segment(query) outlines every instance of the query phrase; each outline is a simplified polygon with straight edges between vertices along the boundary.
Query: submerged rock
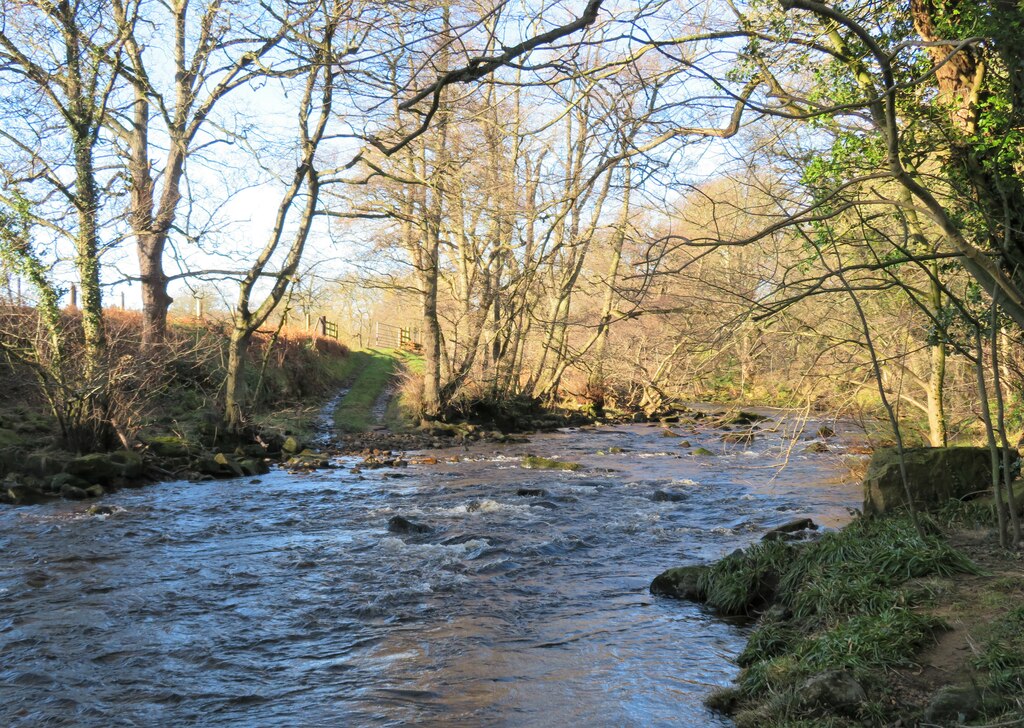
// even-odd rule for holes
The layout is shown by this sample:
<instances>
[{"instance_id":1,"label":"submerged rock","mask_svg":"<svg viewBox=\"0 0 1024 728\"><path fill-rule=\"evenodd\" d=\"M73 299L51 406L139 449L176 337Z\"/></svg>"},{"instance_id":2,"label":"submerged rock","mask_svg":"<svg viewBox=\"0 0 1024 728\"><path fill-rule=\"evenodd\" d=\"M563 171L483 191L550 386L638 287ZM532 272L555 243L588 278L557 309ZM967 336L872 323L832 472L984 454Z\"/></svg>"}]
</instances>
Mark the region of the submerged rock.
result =
<instances>
[{"instance_id":1,"label":"submerged rock","mask_svg":"<svg viewBox=\"0 0 1024 728\"><path fill-rule=\"evenodd\" d=\"M725 443L740 444L748 445L753 443L756 436L753 431L739 431L735 432L729 432L722 434L720 439Z\"/></svg>"},{"instance_id":2,"label":"submerged rock","mask_svg":"<svg viewBox=\"0 0 1024 728\"><path fill-rule=\"evenodd\" d=\"M822 454L831 452L831 448L823 442L813 442L803 449L803 454Z\"/></svg>"},{"instance_id":3,"label":"submerged rock","mask_svg":"<svg viewBox=\"0 0 1024 728\"><path fill-rule=\"evenodd\" d=\"M400 515L397 515L390 518L388 522L388 530L393 533L408 534L418 534L429 533L435 530L430 526L412 521Z\"/></svg>"},{"instance_id":4,"label":"submerged rock","mask_svg":"<svg viewBox=\"0 0 1024 728\"><path fill-rule=\"evenodd\" d=\"M701 585L702 578L707 572L710 567L702 565L692 565L671 568L654 578L650 586L650 594L694 601L704 601L705 594Z\"/></svg>"},{"instance_id":5,"label":"submerged rock","mask_svg":"<svg viewBox=\"0 0 1024 728\"><path fill-rule=\"evenodd\" d=\"M706 448L702 447L698 447L690 452L690 456L716 456L716 453Z\"/></svg>"},{"instance_id":6,"label":"submerged rock","mask_svg":"<svg viewBox=\"0 0 1024 728\"><path fill-rule=\"evenodd\" d=\"M521 487L516 492L516 496L527 497L543 497L547 495L547 490L540 488Z\"/></svg>"},{"instance_id":7,"label":"submerged rock","mask_svg":"<svg viewBox=\"0 0 1024 728\"><path fill-rule=\"evenodd\" d=\"M688 497L688 493L673 491L668 491L659 489L654 491L651 498L653 502L679 502L684 500Z\"/></svg>"}]
</instances>

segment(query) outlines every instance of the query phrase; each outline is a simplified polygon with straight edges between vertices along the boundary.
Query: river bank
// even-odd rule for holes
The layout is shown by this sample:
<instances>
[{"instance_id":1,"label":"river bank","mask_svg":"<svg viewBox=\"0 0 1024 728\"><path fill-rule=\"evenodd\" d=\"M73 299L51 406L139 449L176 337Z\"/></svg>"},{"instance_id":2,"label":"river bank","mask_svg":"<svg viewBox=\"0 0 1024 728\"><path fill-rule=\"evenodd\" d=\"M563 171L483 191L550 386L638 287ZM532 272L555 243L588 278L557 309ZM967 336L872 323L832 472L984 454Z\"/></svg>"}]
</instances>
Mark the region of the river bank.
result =
<instances>
[{"instance_id":1,"label":"river bank","mask_svg":"<svg viewBox=\"0 0 1024 728\"><path fill-rule=\"evenodd\" d=\"M755 626L736 663L742 668L735 685L713 692L707 704L733 717L740 728L805 725L855 726L970 725L1016 725L1024 718L1024 563L1020 554L998 548L991 513L986 506L953 503L925 520L929 535L921 539L907 517L859 518L842 530L805 543L778 539L763 541L706 566L676 567L657 577L651 592L700 602L722 615L756 618Z\"/></svg>"}]
</instances>

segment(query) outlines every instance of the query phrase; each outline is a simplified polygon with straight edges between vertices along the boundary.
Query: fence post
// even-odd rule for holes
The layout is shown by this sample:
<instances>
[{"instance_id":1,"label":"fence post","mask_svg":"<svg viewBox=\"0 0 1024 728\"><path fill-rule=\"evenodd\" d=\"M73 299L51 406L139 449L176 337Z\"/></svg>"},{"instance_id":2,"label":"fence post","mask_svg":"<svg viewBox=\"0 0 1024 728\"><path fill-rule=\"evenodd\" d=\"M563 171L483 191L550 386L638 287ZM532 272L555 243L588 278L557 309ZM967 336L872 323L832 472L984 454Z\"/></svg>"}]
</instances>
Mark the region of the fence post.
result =
<instances>
[{"instance_id":1,"label":"fence post","mask_svg":"<svg viewBox=\"0 0 1024 728\"><path fill-rule=\"evenodd\" d=\"M71 283L69 292L70 294L70 307L73 309L77 309L77 287L75 283ZM19 300L21 299L20 284L20 278L19 281Z\"/></svg>"}]
</instances>

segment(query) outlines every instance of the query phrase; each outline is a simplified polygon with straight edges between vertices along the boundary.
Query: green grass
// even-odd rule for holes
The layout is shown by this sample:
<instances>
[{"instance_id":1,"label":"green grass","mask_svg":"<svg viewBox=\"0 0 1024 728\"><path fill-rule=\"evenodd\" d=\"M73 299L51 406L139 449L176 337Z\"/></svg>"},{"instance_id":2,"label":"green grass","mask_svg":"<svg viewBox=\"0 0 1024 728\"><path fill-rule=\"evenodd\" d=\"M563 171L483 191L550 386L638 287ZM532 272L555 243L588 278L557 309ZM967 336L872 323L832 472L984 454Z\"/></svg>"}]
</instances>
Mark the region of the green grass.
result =
<instances>
[{"instance_id":1,"label":"green grass","mask_svg":"<svg viewBox=\"0 0 1024 728\"><path fill-rule=\"evenodd\" d=\"M919 608L929 600L930 591L915 586L920 580L980 571L973 563L937 536L920 537L907 518L857 520L842 531L827 534L815 543L793 545L782 542L762 542L721 559L704 574L701 585L709 604L727 615L765 611L737 661L743 669L734 688L717 693L712 701L733 711L739 725L792 725L808 717L797 698L797 687L810 676L833 670L849 670L869 692L884 692L887 669L911 663L918 651L931 641L943 622ZM1009 664L1007 658L1018 646L1010 639L1009 646L995 662L1008 665L1003 684L1015 687L1023 660Z\"/></svg>"},{"instance_id":2,"label":"green grass","mask_svg":"<svg viewBox=\"0 0 1024 728\"><path fill-rule=\"evenodd\" d=\"M972 666L987 673L988 689L986 711L988 719L1024 718L1024 705L1017 702L1024 693L1024 605L1015 608L998 621L991 624L986 632L980 654L972 660Z\"/></svg>"},{"instance_id":3,"label":"green grass","mask_svg":"<svg viewBox=\"0 0 1024 728\"><path fill-rule=\"evenodd\" d=\"M342 432L364 432L377 423L373 419L373 407L379 396L392 381L398 369L400 358L392 351L372 349L352 352L348 358L352 360L350 371L354 377L349 391L334 411L335 428Z\"/></svg>"}]
</instances>

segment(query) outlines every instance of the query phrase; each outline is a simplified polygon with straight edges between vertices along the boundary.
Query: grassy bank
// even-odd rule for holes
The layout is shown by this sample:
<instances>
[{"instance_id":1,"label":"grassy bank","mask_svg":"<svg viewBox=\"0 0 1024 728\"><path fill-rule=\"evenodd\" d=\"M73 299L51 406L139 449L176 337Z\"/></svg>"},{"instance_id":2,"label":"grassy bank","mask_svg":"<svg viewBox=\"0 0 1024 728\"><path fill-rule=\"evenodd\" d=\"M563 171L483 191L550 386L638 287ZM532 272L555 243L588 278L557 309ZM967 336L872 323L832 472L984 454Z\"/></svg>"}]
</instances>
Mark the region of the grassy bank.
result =
<instances>
[{"instance_id":1,"label":"grassy bank","mask_svg":"<svg viewBox=\"0 0 1024 728\"><path fill-rule=\"evenodd\" d=\"M929 521L929 536L919 537L907 518L859 519L840 532L830 533L812 543L763 542L732 554L709 567L685 567L672 575L680 595L702 601L722 614L756 616L758 621L738 662L742 670L735 685L712 694L708 705L733 716L739 728L773 726L827 726L936 724L941 725L1002 723L1024 719L1024 576L1019 555L993 548L986 511L960 505L945 512L943 522Z\"/></svg>"}]
</instances>

